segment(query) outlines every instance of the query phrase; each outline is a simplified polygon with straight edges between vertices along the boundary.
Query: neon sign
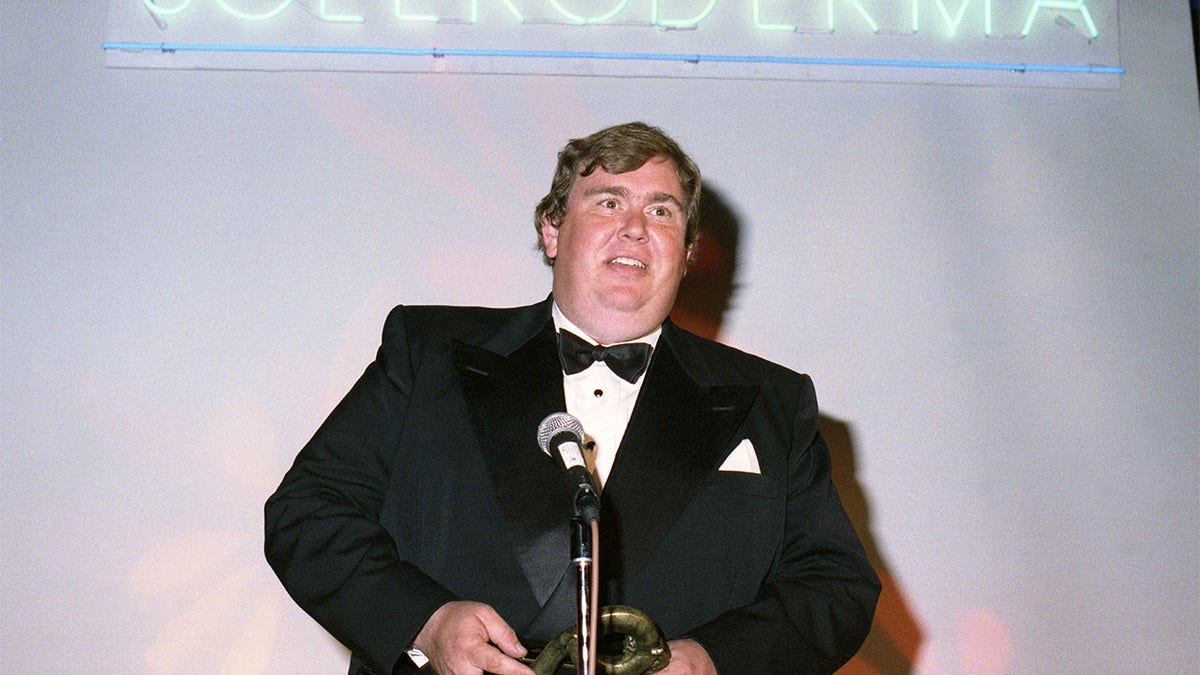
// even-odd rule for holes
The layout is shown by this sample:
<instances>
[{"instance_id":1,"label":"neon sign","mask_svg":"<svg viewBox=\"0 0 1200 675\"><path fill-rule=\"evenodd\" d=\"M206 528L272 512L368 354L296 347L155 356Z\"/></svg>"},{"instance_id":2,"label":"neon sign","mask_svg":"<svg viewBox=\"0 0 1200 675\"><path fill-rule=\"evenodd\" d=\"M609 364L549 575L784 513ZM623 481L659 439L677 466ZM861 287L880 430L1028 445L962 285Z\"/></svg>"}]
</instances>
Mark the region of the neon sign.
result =
<instances>
[{"instance_id":1,"label":"neon sign","mask_svg":"<svg viewBox=\"0 0 1200 675\"><path fill-rule=\"evenodd\" d=\"M110 0L109 65L121 67L312 69L530 73L620 76L880 80L1052 86L1115 87L1119 83L1116 0Z\"/></svg>"}]
</instances>

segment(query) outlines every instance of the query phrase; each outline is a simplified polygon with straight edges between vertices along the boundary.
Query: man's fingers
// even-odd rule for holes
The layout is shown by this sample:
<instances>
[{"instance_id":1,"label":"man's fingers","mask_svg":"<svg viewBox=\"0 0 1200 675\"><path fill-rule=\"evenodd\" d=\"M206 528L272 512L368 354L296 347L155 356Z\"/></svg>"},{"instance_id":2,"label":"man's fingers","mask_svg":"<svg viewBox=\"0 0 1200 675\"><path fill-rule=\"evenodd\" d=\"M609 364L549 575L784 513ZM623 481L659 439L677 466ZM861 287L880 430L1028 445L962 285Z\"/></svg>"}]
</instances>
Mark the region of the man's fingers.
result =
<instances>
[{"instance_id":1,"label":"man's fingers","mask_svg":"<svg viewBox=\"0 0 1200 675\"><path fill-rule=\"evenodd\" d=\"M707 652L699 643L689 639L668 641L671 654L670 664L657 675L717 675L716 669Z\"/></svg>"},{"instance_id":2,"label":"man's fingers","mask_svg":"<svg viewBox=\"0 0 1200 675\"><path fill-rule=\"evenodd\" d=\"M497 675L534 675L534 671L524 664L502 653L490 644L488 650L480 661L475 663L482 668L485 673Z\"/></svg>"},{"instance_id":3,"label":"man's fingers","mask_svg":"<svg viewBox=\"0 0 1200 675\"><path fill-rule=\"evenodd\" d=\"M481 611L478 616L484 627L489 641L494 644L509 657L518 658L525 656L527 651L520 642L515 632L492 607L484 605L486 611Z\"/></svg>"},{"instance_id":4,"label":"man's fingers","mask_svg":"<svg viewBox=\"0 0 1200 675\"><path fill-rule=\"evenodd\" d=\"M479 675L482 671L499 675L533 675L533 670L514 659L525 655L526 650L519 642L514 631L493 608L483 603L464 601L451 601L435 611L414 641L414 646L422 650L431 661L436 672L446 675Z\"/></svg>"}]
</instances>

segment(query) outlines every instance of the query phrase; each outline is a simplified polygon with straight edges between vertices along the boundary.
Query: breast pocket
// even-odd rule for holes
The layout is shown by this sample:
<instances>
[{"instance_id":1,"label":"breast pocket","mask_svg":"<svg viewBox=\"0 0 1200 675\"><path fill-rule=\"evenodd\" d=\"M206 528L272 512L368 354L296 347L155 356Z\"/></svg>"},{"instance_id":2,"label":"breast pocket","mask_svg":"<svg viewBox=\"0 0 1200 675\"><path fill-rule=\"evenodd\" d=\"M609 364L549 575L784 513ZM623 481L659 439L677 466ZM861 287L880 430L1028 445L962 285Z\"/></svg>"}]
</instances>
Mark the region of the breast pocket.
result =
<instances>
[{"instance_id":1,"label":"breast pocket","mask_svg":"<svg viewBox=\"0 0 1200 675\"><path fill-rule=\"evenodd\" d=\"M702 483L698 492L701 496L711 492L718 496L724 494L732 495L743 494L756 495L766 498L770 497L779 490L776 481L760 473L726 470L720 470L714 472Z\"/></svg>"}]
</instances>

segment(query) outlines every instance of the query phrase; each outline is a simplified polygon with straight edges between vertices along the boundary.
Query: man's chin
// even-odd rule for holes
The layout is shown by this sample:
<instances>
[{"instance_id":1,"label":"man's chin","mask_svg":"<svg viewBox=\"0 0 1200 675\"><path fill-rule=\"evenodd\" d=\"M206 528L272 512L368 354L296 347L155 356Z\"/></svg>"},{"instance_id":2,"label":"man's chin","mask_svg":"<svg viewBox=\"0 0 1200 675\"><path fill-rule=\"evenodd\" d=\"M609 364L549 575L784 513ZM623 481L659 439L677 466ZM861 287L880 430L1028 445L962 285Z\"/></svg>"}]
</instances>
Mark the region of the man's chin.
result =
<instances>
[{"instance_id":1,"label":"man's chin","mask_svg":"<svg viewBox=\"0 0 1200 675\"><path fill-rule=\"evenodd\" d=\"M670 304L648 298L642 297L631 297L607 298L602 304L601 312L607 322L620 324L634 330L641 330L640 334L632 337L638 337L653 330L665 320L670 310Z\"/></svg>"}]
</instances>

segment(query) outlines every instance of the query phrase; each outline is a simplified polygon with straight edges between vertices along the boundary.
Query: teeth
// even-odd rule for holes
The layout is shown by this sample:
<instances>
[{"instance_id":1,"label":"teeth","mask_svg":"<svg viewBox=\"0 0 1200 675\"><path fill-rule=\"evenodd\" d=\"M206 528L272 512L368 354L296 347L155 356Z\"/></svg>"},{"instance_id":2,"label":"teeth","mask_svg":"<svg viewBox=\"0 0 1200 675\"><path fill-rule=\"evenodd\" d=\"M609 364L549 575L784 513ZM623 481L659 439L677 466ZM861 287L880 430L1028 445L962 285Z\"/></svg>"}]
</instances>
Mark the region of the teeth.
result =
<instances>
[{"instance_id":1,"label":"teeth","mask_svg":"<svg viewBox=\"0 0 1200 675\"><path fill-rule=\"evenodd\" d=\"M616 257L611 262L618 264L634 266L644 270L647 266L640 261L629 257Z\"/></svg>"}]
</instances>

